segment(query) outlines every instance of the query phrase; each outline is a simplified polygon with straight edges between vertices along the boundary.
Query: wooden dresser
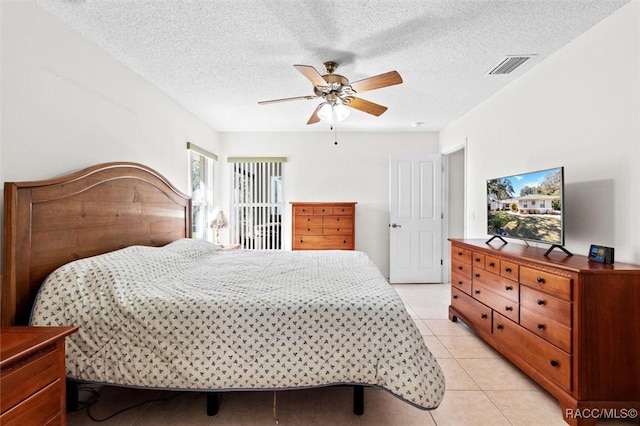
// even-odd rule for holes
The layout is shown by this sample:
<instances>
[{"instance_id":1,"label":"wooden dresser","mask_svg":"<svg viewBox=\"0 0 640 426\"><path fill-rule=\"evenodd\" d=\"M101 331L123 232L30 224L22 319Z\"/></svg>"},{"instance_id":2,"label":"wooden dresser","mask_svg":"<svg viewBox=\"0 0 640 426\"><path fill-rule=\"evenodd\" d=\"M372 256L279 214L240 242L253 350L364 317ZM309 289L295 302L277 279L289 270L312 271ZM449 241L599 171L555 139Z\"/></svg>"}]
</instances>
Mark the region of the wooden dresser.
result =
<instances>
[{"instance_id":1,"label":"wooden dresser","mask_svg":"<svg viewBox=\"0 0 640 426\"><path fill-rule=\"evenodd\" d=\"M1 354L0 359L0 405L1 409L0 422L3 426L16 425L66 425L65 337L76 331L77 327L0 327Z\"/></svg>"},{"instance_id":2,"label":"wooden dresser","mask_svg":"<svg viewBox=\"0 0 640 426\"><path fill-rule=\"evenodd\" d=\"M503 244L497 241L489 245L483 240L465 240L451 239L451 303L448 317L455 322L459 317L483 339L559 400L566 422L576 425L595 424L594 414L604 409L623 417L632 409L640 410L640 266L620 263L611 265L589 262L585 256L568 256L560 251L544 256L545 250L515 243Z\"/></svg>"},{"instance_id":3,"label":"wooden dresser","mask_svg":"<svg viewBox=\"0 0 640 426\"><path fill-rule=\"evenodd\" d=\"M332 249L355 250L355 202L292 202L292 250Z\"/></svg>"}]
</instances>

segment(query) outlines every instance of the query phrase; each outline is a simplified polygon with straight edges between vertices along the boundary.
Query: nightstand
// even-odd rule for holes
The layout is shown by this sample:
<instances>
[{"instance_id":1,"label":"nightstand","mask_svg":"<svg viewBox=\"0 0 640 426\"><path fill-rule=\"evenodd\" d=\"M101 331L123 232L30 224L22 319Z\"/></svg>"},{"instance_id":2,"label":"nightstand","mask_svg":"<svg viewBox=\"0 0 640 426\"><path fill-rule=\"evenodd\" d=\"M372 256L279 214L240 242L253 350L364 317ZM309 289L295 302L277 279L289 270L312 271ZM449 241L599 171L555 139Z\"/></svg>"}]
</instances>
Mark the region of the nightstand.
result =
<instances>
[{"instance_id":1,"label":"nightstand","mask_svg":"<svg viewBox=\"0 0 640 426\"><path fill-rule=\"evenodd\" d=\"M0 410L0 424L5 426L14 425L23 425L66 424L66 394L65 337L77 331L77 327L28 327L0 327Z\"/></svg>"}]
</instances>

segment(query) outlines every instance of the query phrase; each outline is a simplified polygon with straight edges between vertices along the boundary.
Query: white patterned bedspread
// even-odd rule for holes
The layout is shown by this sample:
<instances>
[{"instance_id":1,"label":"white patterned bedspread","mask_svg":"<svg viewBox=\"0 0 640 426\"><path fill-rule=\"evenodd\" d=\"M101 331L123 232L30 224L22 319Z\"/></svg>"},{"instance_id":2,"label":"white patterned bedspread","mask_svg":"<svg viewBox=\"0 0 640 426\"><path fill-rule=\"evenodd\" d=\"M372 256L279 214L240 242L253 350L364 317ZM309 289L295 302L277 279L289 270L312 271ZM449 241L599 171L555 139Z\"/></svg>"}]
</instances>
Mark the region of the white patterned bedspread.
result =
<instances>
[{"instance_id":1,"label":"white patterned bedspread","mask_svg":"<svg viewBox=\"0 0 640 426\"><path fill-rule=\"evenodd\" d=\"M67 338L67 376L76 380L146 387L213 390L276 389L344 384L366 384L380 386L406 401L424 409L436 408L444 395L444 376L399 297L365 253L354 251L272 251L218 250L216 245L202 241L183 239L161 248L136 246L67 264L50 275L39 291L31 319L32 325L76 325L80 330Z\"/></svg>"}]
</instances>

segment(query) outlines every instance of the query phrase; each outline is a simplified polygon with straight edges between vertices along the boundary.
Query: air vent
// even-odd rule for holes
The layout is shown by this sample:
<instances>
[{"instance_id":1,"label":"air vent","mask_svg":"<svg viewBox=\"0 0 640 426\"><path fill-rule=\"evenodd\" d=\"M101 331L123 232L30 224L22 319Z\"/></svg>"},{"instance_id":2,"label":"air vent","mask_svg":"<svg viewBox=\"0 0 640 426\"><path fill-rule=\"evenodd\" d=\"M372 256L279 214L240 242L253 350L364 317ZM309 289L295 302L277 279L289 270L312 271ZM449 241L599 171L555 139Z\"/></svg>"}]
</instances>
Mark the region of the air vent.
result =
<instances>
[{"instance_id":1,"label":"air vent","mask_svg":"<svg viewBox=\"0 0 640 426\"><path fill-rule=\"evenodd\" d=\"M487 73L490 75L499 75L508 74L512 72L521 65L528 60L536 55L509 55L502 59L492 70Z\"/></svg>"}]
</instances>

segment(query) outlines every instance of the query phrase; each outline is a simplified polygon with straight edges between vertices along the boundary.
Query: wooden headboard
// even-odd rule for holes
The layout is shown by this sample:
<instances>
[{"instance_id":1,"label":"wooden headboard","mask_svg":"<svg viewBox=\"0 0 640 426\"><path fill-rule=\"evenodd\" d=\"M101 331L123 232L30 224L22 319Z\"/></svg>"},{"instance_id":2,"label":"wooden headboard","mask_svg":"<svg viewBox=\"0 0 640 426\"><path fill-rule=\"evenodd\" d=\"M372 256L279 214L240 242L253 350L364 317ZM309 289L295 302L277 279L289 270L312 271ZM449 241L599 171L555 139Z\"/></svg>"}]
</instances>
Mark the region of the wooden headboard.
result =
<instances>
[{"instance_id":1,"label":"wooden headboard","mask_svg":"<svg viewBox=\"0 0 640 426\"><path fill-rule=\"evenodd\" d=\"M160 246L191 235L191 206L189 197L177 189L160 174L142 164L117 162L96 165L70 175L48 180L29 182L5 182L4 191L3 279L1 293L1 325L27 325L32 303L43 280L58 267L71 261L104 253L133 245Z\"/></svg>"}]
</instances>

